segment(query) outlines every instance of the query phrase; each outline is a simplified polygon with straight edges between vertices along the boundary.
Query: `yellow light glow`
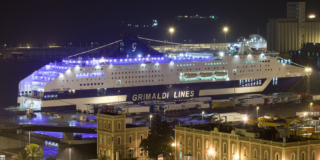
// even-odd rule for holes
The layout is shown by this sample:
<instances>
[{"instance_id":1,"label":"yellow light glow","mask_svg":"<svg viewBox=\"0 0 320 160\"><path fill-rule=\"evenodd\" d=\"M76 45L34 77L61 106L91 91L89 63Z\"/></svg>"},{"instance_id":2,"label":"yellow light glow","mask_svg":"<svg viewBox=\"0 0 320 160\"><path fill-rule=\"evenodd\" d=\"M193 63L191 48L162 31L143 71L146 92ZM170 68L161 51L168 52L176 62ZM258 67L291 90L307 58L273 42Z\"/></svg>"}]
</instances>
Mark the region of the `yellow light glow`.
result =
<instances>
[{"instance_id":1,"label":"yellow light glow","mask_svg":"<svg viewBox=\"0 0 320 160\"><path fill-rule=\"evenodd\" d=\"M177 145L174 143L172 143L172 146L175 147Z\"/></svg>"},{"instance_id":2,"label":"yellow light glow","mask_svg":"<svg viewBox=\"0 0 320 160\"><path fill-rule=\"evenodd\" d=\"M239 155L238 154L234 156L235 159L239 159Z\"/></svg>"},{"instance_id":3,"label":"yellow light glow","mask_svg":"<svg viewBox=\"0 0 320 160\"><path fill-rule=\"evenodd\" d=\"M174 32L174 28L170 28L169 31L169 32L173 33Z\"/></svg>"},{"instance_id":4,"label":"yellow light glow","mask_svg":"<svg viewBox=\"0 0 320 160\"><path fill-rule=\"evenodd\" d=\"M313 15L309 15L309 18L316 18L316 16L312 14Z\"/></svg>"},{"instance_id":5,"label":"yellow light glow","mask_svg":"<svg viewBox=\"0 0 320 160\"><path fill-rule=\"evenodd\" d=\"M228 31L228 28L226 27L224 27L223 31L226 32Z\"/></svg>"},{"instance_id":6,"label":"yellow light glow","mask_svg":"<svg viewBox=\"0 0 320 160\"><path fill-rule=\"evenodd\" d=\"M310 68L306 68L305 71L307 72L311 72L313 70Z\"/></svg>"}]
</instances>

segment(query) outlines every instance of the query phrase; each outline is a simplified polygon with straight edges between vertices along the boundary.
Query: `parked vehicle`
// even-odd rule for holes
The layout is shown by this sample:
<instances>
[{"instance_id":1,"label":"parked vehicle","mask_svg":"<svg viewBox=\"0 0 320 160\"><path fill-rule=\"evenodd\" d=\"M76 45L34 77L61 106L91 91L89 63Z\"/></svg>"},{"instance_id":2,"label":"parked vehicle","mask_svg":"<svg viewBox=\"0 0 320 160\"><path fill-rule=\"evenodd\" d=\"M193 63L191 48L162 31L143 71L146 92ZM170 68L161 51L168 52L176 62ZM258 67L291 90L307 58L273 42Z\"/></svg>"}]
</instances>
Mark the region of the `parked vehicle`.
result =
<instances>
[{"instance_id":1,"label":"parked vehicle","mask_svg":"<svg viewBox=\"0 0 320 160\"><path fill-rule=\"evenodd\" d=\"M222 123L227 122L233 122L246 121L247 119L247 114L243 114L232 112L234 113L227 113L217 114L213 116L213 120L215 121L224 122Z\"/></svg>"},{"instance_id":2,"label":"parked vehicle","mask_svg":"<svg viewBox=\"0 0 320 160\"><path fill-rule=\"evenodd\" d=\"M212 109L219 108L234 107L235 103L234 101L226 100L219 100L215 101L212 101L212 107L211 107Z\"/></svg>"},{"instance_id":3,"label":"parked vehicle","mask_svg":"<svg viewBox=\"0 0 320 160\"><path fill-rule=\"evenodd\" d=\"M265 99L247 99L246 101L245 99L243 103L240 104L243 106L252 106L263 105L265 103Z\"/></svg>"},{"instance_id":4,"label":"parked vehicle","mask_svg":"<svg viewBox=\"0 0 320 160\"><path fill-rule=\"evenodd\" d=\"M148 106L133 105L129 105L127 106L120 106L119 109L120 109L122 113L120 114L128 114L126 115L134 114L138 114L149 113L150 111L150 107Z\"/></svg>"},{"instance_id":5,"label":"parked vehicle","mask_svg":"<svg viewBox=\"0 0 320 160\"><path fill-rule=\"evenodd\" d=\"M76 105L76 110L79 112L87 113L92 114L94 114L94 106L92 105L82 104L84 105Z\"/></svg>"}]
</instances>

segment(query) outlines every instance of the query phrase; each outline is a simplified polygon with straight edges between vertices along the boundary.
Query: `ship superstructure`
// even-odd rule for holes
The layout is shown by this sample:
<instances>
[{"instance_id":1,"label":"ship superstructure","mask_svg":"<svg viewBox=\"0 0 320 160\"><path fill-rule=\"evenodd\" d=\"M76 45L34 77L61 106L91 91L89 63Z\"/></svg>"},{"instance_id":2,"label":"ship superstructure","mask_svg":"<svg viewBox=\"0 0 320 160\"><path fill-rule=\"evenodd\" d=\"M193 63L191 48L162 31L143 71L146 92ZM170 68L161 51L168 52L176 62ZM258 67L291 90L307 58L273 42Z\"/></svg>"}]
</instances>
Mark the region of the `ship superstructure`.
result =
<instances>
[{"instance_id":1,"label":"ship superstructure","mask_svg":"<svg viewBox=\"0 0 320 160\"><path fill-rule=\"evenodd\" d=\"M73 58L65 59L60 62L50 63L21 81L19 85L19 93L18 102L23 106L29 106L35 109L68 109L75 108L75 105L86 104L102 104L114 102L129 101L136 102L150 100L161 100L168 101L186 99L203 96L215 99L228 98L236 95L248 93L268 93L284 91L288 91L302 76L306 74L305 67L293 64L289 60L285 60L271 54L247 55L225 55L222 53L218 55L208 54L193 54L187 53L174 56L163 56L144 53L140 52L139 47L145 47L136 41L124 40L124 43L120 42L120 50L127 50L129 45L130 53L124 52L124 57L111 58L103 57L98 59L94 58L90 59Z\"/></svg>"}]
</instances>

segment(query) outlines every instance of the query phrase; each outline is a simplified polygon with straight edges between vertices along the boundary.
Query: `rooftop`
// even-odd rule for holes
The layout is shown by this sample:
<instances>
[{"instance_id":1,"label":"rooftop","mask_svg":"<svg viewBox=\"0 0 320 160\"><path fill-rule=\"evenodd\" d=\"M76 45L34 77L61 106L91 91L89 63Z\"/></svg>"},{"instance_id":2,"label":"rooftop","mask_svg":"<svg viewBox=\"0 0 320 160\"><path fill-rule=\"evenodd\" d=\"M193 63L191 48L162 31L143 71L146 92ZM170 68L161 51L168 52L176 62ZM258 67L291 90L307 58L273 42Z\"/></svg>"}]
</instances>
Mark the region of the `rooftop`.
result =
<instances>
[{"instance_id":1,"label":"rooftop","mask_svg":"<svg viewBox=\"0 0 320 160\"><path fill-rule=\"evenodd\" d=\"M269 142L275 142L282 143L283 139L277 137L279 136L278 131L273 128L258 128L258 126L251 124L246 124L242 123L234 124L213 123L209 124L203 124L189 125L181 126L181 130L183 127L185 130L189 129L194 129L202 131L214 131L215 128L217 128L219 132L232 134L232 131L234 131L237 129L244 129L247 131L245 132L254 133L260 133L259 137L253 139L257 140L261 140ZM286 139L286 143L291 142L301 142L311 140L316 140L311 138L306 138L298 136L290 135L290 137ZM242 136L237 133L235 134L239 135L242 140L246 140L251 141L253 140L248 137ZM176 127L176 131L178 129L179 131L179 127ZM197 133L201 133L202 132L196 131ZM190 130L190 133L194 131Z\"/></svg>"}]
</instances>

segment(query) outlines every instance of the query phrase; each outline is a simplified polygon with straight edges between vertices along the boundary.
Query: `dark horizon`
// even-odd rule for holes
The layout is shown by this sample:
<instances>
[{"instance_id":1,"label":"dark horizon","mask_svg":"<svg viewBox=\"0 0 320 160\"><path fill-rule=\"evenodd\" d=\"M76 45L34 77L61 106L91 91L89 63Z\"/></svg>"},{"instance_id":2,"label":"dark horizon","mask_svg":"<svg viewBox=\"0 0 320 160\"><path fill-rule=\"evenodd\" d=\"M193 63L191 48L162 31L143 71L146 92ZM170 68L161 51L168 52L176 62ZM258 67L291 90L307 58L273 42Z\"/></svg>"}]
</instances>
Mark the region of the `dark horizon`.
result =
<instances>
[{"instance_id":1,"label":"dark horizon","mask_svg":"<svg viewBox=\"0 0 320 160\"><path fill-rule=\"evenodd\" d=\"M4 1L0 7L0 19L1 23L0 28L0 44L5 44L15 46L19 44L26 45L26 44L37 45L55 43L59 44L64 43L71 43L110 42L118 40L121 33L128 32L134 33L140 36L159 40L170 39L169 27L175 27L174 41L182 43L187 39L192 39L192 42L197 43L212 42L214 37L217 42L224 42L224 34L222 30L223 26L228 26L227 41L234 42L241 36L247 37L251 34L258 34L258 27L262 36L266 38L266 25L269 18L286 18L286 0L276 1L278 0L256 1L252 0L232 1L183 1L179 0L175 1L131 1L127 0L119 1L44 1L33 0L29 1ZM197 14L203 16L214 15L220 18L212 24L200 26L184 26L175 25L174 17L178 15L195 15ZM124 29L119 26L122 21L126 21L148 22L154 19L157 19L159 23L159 28L155 29L138 30ZM320 1L312 0L306 0L306 16L310 14L320 15L320 13L317 9L320 5ZM193 27L197 30L192 30Z\"/></svg>"}]
</instances>

